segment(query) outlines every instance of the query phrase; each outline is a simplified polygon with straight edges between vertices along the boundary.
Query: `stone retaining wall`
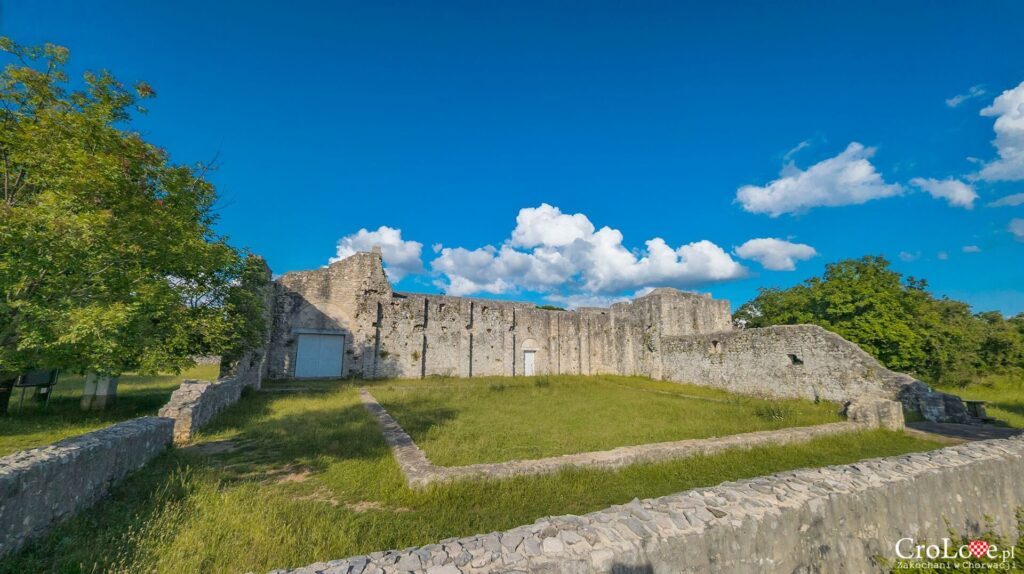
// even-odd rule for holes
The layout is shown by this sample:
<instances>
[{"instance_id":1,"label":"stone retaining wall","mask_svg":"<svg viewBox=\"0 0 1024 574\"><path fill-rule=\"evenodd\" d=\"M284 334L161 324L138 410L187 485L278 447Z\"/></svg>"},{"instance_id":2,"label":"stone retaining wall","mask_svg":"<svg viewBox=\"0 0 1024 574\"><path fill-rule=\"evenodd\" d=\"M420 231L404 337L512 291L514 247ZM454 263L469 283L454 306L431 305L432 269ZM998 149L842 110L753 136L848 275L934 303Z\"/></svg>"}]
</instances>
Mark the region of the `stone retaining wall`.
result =
<instances>
[{"instance_id":1,"label":"stone retaining wall","mask_svg":"<svg viewBox=\"0 0 1024 574\"><path fill-rule=\"evenodd\" d=\"M1015 511L1024 505L1024 438L976 442L944 449L816 469L805 469L698 489L655 499L637 501L581 516L551 517L503 532L443 540L435 544L319 563L283 573L376 574L384 572L425 572L433 574L492 572L598 573L615 572L673 573L854 572L883 571L875 556L894 561L896 541L906 537L935 544L948 535L948 529L967 535L979 534L989 517L995 530L1012 539L1017 537Z\"/></svg>"},{"instance_id":2,"label":"stone retaining wall","mask_svg":"<svg viewBox=\"0 0 1024 574\"><path fill-rule=\"evenodd\" d=\"M89 506L106 493L111 486L131 472L141 467L166 449L172 441L173 421L158 417L144 417L118 423L96 431L63 440L47 446L19 452L0 459L0 557L19 548L28 540L43 533L57 521Z\"/></svg>"}]
</instances>

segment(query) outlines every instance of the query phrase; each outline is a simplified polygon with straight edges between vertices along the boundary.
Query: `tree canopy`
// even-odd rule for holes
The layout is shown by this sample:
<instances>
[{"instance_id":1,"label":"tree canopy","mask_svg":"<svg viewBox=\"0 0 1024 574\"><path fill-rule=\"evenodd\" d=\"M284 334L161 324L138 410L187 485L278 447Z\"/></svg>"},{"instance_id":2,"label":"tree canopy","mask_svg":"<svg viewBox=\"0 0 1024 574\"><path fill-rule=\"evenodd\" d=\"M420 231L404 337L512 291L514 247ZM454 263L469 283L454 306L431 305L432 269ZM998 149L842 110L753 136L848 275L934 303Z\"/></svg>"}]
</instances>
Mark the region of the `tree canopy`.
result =
<instances>
[{"instance_id":1,"label":"tree canopy","mask_svg":"<svg viewBox=\"0 0 1024 574\"><path fill-rule=\"evenodd\" d=\"M790 289L761 289L757 297L740 307L734 316L736 320L749 327L804 323L815 324L835 332L856 343L891 369L906 372L933 383L944 384L966 384L976 375L1024 368L1024 313L1007 320L997 312L973 314L968 304L947 298L937 298L930 294L925 280L906 277L890 268L890 263L881 256L867 256L860 259L844 260L828 265L823 277L814 277Z\"/></svg>"},{"instance_id":2,"label":"tree canopy","mask_svg":"<svg viewBox=\"0 0 1024 574\"><path fill-rule=\"evenodd\" d=\"M156 94L145 82L126 87L107 72L86 73L80 81L70 82L65 69L69 53L60 46L25 47L0 37L0 60L9 60L0 75L0 300L0 380L34 368L59 368L116 375L126 371L174 371L191 364L194 354L221 354L259 341L266 326L262 311L253 304L264 270L263 262L240 252L214 231L216 194L204 166L175 165L166 152L132 130L133 117L145 111L140 104Z\"/></svg>"}]
</instances>

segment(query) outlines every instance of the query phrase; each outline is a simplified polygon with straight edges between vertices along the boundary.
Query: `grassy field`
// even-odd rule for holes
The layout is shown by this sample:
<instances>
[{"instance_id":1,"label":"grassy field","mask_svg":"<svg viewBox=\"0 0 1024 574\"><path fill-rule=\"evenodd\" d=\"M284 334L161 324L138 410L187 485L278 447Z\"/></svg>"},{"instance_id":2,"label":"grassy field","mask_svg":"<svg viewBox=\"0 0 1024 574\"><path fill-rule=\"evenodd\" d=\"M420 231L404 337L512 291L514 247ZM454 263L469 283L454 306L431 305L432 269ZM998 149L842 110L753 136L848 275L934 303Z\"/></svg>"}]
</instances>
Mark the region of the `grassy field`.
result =
<instances>
[{"instance_id":1,"label":"grassy field","mask_svg":"<svg viewBox=\"0 0 1024 574\"><path fill-rule=\"evenodd\" d=\"M186 378L209 380L217 377L219 367L215 365L199 365L178 375L163 375L151 376L123 375L118 386L118 399L113 408L100 412L82 412L79 407L83 386L82 376L62 376L54 389L54 393L45 409L30 399L31 389L27 390L23 409L19 409L20 389L11 397L10 416L0 418L0 457L20 450L49 444L68 437L78 435L110 425L115 422L140 416L153 415L166 403L172 391Z\"/></svg>"},{"instance_id":2,"label":"grassy field","mask_svg":"<svg viewBox=\"0 0 1024 574\"><path fill-rule=\"evenodd\" d=\"M943 391L958 395L965 399L974 400L983 400L988 402L986 408L988 415L997 419L1015 428L1024 428L1024 375L988 375L972 383L966 387L955 387L939 388Z\"/></svg>"},{"instance_id":3,"label":"grassy field","mask_svg":"<svg viewBox=\"0 0 1024 574\"><path fill-rule=\"evenodd\" d=\"M54 529L49 536L0 563L0 573L43 572L259 572L385 549L432 543L443 538L510 528L549 515L586 513L636 498L652 497L736 479L803 467L845 463L867 458L936 448L938 444L883 430L827 437L806 444L735 451L659 464L637 465L619 471L571 470L556 475L525 477L501 481L468 481L409 491L374 421L361 405L355 387L348 382L266 383L266 389L303 388L309 392L263 392L250 394L207 427L191 448L172 450L127 480L99 505ZM605 423L617 427L644 426L644 419L623 419Z\"/></svg>"},{"instance_id":4,"label":"grassy field","mask_svg":"<svg viewBox=\"0 0 1024 574\"><path fill-rule=\"evenodd\" d=\"M537 458L641 444L737 434L747 432L840 421L838 404L793 400L764 400L734 395L712 388L653 381L647 378L611 376L552 376L533 379L499 377L472 379L439 379L382 382L369 385L371 392L413 438L435 465L448 466Z\"/></svg>"}]
</instances>

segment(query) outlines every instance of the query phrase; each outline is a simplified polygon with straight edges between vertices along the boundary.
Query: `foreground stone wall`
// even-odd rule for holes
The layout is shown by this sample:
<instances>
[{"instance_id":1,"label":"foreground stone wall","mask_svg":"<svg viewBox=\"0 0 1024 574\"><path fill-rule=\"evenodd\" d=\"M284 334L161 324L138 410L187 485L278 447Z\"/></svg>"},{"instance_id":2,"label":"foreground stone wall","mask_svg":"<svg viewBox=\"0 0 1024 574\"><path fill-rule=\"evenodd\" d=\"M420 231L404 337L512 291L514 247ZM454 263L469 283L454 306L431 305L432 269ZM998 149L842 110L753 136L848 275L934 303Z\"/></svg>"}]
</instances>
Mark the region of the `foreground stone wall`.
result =
<instances>
[{"instance_id":1,"label":"foreground stone wall","mask_svg":"<svg viewBox=\"0 0 1024 574\"><path fill-rule=\"evenodd\" d=\"M934 543L949 535L948 529L967 535L980 534L989 518L995 530L1013 540L1017 537L1015 511L1024 505L1024 438L973 443L930 452L863 461L854 464L788 472L631 503L584 515L551 517L507 531L445 540L426 546L318 563L284 573L377 574L384 572L425 572L436 574L491 572L598 573L621 572L668 573L885 572L874 557L896 560L895 543L903 537Z\"/></svg>"},{"instance_id":2,"label":"foreground stone wall","mask_svg":"<svg viewBox=\"0 0 1024 574\"><path fill-rule=\"evenodd\" d=\"M157 417L144 417L115 424L100 430L60 441L51 445L20 452L0 458L0 557L19 548L27 541L43 533L54 523L91 505L108 491L111 486L161 453L172 443L173 420Z\"/></svg>"}]
</instances>

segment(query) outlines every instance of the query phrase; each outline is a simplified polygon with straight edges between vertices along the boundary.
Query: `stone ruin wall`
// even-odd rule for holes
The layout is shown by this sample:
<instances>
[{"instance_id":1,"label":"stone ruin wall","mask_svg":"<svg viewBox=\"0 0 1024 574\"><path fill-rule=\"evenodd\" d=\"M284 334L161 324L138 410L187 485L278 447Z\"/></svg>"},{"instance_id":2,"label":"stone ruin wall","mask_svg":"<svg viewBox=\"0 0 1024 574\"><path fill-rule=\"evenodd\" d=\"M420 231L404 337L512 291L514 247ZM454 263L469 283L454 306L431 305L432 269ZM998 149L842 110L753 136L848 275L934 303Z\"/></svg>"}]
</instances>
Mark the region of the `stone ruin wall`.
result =
<instances>
[{"instance_id":1,"label":"stone ruin wall","mask_svg":"<svg viewBox=\"0 0 1024 574\"><path fill-rule=\"evenodd\" d=\"M435 376L522 376L524 349L535 350L535 374L621 374L718 387L743 394L828 400L842 402L864 397L898 399L911 411L921 412L929 420L969 421L960 399L934 391L912 377L890 371L854 344L820 327L805 324L733 331L729 302L673 289L656 289L646 296L605 308L581 308L574 311L547 310L525 303L394 292L384 272L380 253L359 253L320 269L288 273L277 279L273 330L269 358L269 375L273 378L291 378L294 372L298 335L306 331L345 335L342 376L365 378L417 378Z\"/></svg>"},{"instance_id":2,"label":"stone ruin wall","mask_svg":"<svg viewBox=\"0 0 1024 574\"><path fill-rule=\"evenodd\" d=\"M915 382L912 377L889 371L856 345L829 331L814 325L781 325L770 327L678 337L670 337L662 339L662 353L666 379L678 381L692 381L741 393L834 401L842 401L857 397L875 396L893 398L902 386Z\"/></svg>"},{"instance_id":3,"label":"stone ruin wall","mask_svg":"<svg viewBox=\"0 0 1024 574\"><path fill-rule=\"evenodd\" d=\"M546 310L524 303L393 292L382 267L379 253L360 253L322 269L284 274L279 279L270 357L270 376L285 379L293 375L299 333L333 333L345 336L342 376L370 378L397 377L523 375L523 351L534 349L536 374L592 374L607 373L661 377L661 362L658 351L662 336L730 329L731 319L727 302L669 289L659 289L644 297L605 309L587 308L571 311Z\"/></svg>"}]
</instances>

